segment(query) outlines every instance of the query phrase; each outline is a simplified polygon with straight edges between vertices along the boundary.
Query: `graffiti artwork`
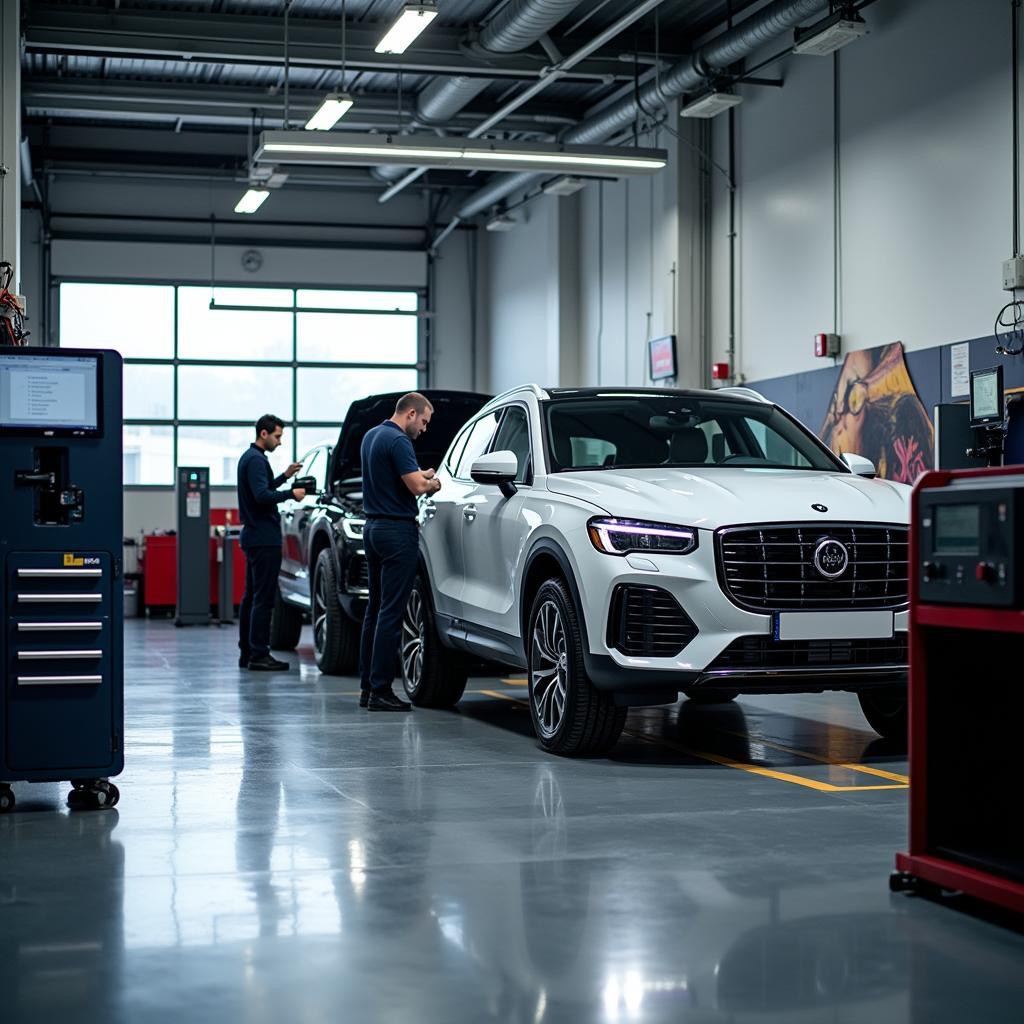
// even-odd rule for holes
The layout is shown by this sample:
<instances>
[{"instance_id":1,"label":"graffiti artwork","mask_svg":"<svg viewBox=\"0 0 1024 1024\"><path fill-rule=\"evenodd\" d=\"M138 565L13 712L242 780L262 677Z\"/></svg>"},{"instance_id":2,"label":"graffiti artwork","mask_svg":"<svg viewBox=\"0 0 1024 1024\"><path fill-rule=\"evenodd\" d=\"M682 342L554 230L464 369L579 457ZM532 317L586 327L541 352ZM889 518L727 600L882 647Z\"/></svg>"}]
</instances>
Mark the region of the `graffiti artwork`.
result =
<instances>
[{"instance_id":1,"label":"graffiti artwork","mask_svg":"<svg viewBox=\"0 0 1024 1024\"><path fill-rule=\"evenodd\" d=\"M902 343L895 344L851 353L846 356L819 436L836 454L855 453L870 459L875 463L880 477L912 485L919 474L933 467L933 426L912 382L905 360Z\"/></svg>"}]
</instances>

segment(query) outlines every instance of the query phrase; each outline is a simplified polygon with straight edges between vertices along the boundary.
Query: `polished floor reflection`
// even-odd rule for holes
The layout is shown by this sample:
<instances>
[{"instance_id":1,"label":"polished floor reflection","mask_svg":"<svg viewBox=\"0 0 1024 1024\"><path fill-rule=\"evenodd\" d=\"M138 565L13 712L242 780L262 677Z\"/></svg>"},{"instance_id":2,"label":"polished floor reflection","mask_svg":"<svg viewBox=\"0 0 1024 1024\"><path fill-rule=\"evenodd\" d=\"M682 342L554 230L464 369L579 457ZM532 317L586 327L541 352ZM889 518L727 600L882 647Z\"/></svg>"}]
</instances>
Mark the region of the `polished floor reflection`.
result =
<instances>
[{"instance_id":1,"label":"polished floor reflection","mask_svg":"<svg viewBox=\"0 0 1024 1024\"><path fill-rule=\"evenodd\" d=\"M238 671L231 632L135 621L127 629L127 761L117 810L69 815L63 786L16 786L18 811L0 820L0 1018L7 1024L181 1022L510 1022L909 1022L1020 1021L1024 996L1024 934L956 909L887 893L887 875L906 832L906 757L876 740L847 695L745 699L721 709L688 704L631 713L625 737L610 760L578 763L551 758L536 749L518 681L475 678L459 711L370 716L358 708L354 681L319 676L304 646L291 674L268 677Z\"/></svg>"}]
</instances>

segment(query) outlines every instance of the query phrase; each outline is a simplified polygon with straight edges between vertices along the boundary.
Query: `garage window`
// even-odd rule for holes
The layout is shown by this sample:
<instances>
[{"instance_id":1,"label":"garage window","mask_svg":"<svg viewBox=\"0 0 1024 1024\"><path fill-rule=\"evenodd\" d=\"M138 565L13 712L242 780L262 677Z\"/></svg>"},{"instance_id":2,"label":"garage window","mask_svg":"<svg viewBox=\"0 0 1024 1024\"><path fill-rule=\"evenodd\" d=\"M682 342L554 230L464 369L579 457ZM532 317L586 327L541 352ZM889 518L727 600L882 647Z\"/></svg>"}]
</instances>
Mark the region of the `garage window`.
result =
<instances>
[{"instance_id":1,"label":"garage window","mask_svg":"<svg viewBox=\"0 0 1024 1024\"><path fill-rule=\"evenodd\" d=\"M263 412L273 412L286 421L286 443L269 458L277 473L316 443L332 443L352 401L377 392L414 390L423 385L419 369L424 361L420 293L412 290L215 287L187 284L61 282L60 284L59 345L69 348L114 348L124 356L124 469L126 486L173 486L175 465L209 465L213 486L234 486L237 460L252 439L252 425Z\"/></svg>"}]
</instances>

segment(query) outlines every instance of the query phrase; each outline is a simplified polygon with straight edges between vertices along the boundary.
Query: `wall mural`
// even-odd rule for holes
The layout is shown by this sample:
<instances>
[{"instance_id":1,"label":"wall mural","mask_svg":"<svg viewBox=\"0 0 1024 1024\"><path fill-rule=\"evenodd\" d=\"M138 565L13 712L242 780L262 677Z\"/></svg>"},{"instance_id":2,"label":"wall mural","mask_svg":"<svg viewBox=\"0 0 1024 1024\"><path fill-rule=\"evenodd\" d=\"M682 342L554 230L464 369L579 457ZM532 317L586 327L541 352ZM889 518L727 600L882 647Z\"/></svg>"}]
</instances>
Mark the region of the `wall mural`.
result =
<instances>
[{"instance_id":1,"label":"wall mural","mask_svg":"<svg viewBox=\"0 0 1024 1024\"><path fill-rule=\"evenodd\" d=\"M845 452L862 455L875 463L880 477L911 485L920 473L933 467L933 426L910 377L901 342L885 346L849 353L845 358L819 437L837 454Z\"/></svg>"}]
</instances>

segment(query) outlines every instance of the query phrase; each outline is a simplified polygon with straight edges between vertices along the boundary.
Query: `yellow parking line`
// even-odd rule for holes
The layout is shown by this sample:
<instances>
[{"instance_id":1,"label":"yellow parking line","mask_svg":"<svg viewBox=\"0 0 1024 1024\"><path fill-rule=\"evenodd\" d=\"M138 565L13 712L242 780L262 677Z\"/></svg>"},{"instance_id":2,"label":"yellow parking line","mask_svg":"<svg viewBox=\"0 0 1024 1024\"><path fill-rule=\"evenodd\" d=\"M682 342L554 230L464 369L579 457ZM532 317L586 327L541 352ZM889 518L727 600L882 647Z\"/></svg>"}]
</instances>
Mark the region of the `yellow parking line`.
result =
<instances>
[{"instance_id":1,"label":"yellow parking line","mask_svg":"<svg viewBox=\"0 0 1024 1024\"><path fill-rule=\"evenodd\" d=\"M717 730L725 734L747 740L778 751L791 754L822 763L891 780L903 784L909 784L909 776L891 772L859 763L840 761L824 756L801 750L748 734L726 730Z\"/></svg>"},{"instance_id":2,"label":"yellow parking line","mask_svg":"<svg viewBox=\"0 0 1024 1024\"><path fill-rule=\"evenodd\" d=\"M696 758L756 775L801 786L822 792L852 792L906 789L906 784L841 786L806 778L789 773L736 761L718 754L693 749L666 739L627 729L623 734L650 744L665 747ZM517 698L494 690L483 690L483 694L528 708L528 703Z\"/></svg>"}]
</instances>

